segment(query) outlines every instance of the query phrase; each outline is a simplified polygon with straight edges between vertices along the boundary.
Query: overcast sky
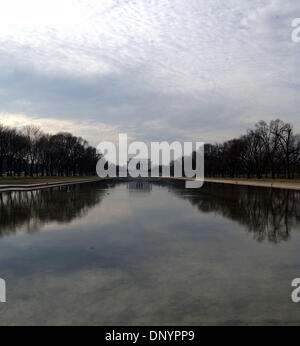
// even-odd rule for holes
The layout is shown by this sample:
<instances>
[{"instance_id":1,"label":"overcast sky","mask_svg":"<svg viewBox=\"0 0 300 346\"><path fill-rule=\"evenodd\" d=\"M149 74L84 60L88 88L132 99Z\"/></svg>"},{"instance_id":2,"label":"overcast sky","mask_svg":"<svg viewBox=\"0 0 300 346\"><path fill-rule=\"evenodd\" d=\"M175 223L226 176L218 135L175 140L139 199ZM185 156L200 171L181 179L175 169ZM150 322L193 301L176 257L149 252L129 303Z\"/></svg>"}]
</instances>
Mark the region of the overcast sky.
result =
<instances>
[{"instance_id":1,"label":"overcast sky","mask_svg":"<svg viewBox=\"0 0 300 346\"><path fill-rule=\"evenodd\" d=\"M126 132L133 139L149 141L154 140L197 140L215 142L237 136L261 119L267 120L279 118L293 123L296 131L300 131L300 45L291 41L292 20L300 16L300 2L293 0L131 0L0 0L0 123L19 127L29 124L34 124L49 132L66 131L85 137L94 145L103 140L115 139L119 132Z\"/></svg>"}]
</instances>

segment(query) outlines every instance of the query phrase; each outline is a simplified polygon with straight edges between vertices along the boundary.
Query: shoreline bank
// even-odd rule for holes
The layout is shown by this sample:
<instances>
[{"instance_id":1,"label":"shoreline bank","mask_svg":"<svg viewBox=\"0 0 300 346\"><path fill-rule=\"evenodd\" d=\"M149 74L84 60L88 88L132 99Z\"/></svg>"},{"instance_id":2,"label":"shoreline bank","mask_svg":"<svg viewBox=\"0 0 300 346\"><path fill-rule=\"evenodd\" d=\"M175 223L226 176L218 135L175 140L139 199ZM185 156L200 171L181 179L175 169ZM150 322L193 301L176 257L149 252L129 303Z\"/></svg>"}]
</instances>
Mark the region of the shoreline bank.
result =
<instances>
[{"instance_id":1,"label":"shoreline bank","mask_svg":"<svg viewBox=\"0 0 300 346\"><path fill-rule=\"evenodd\" d=\"M292 182L288 182L272 181L255 181L247 180L225 179L221 179L205 178L204 182L213 183L218 183L236 185L250 186L257 187L266 187L270 188L283 189L300 190L300 183Z\"/></svg>"},{"instance_id":2,"label":"shoreline bank","mask_svg":"<svg viewBox=\"0 0 300 346\"><path fill-rule=\"evenodd\" d=\"M0 185L0 192L15 191L28 191L41 189L50 188L54 187L71 185L76 184L88 183L93 182L101 181L104 179L98 178L94 178L90 179L86 179L68 180L57 181L53 182L49 182L33 184L14 184L16 185L10 184Z\"/></svg>"},{"instance_id":3,"label":"shoreline bank","mask_svg":"<svg viewBox=\"0 0 300 346\"><path fill-rule=\"evenodd\" d=\"M93 178L89 179L64 180L51 182L31 184L6 184L0 185L0 192L15 191L28 191L69 185L86 183L97 182L102 181L108 178ZM258 181L231 179L223 179L205 178L204 182L210 183L214 183L236 185L258 187L272 188L281 189L300 190L300 182L293 182L271 181ZM182 177L157 177L157 179L194 180L194 179ZM111 179L121 181L125 179L124 178L117 177ZM150 177L148 178L136 178L139 179L154 179Z\"/></svg>"},{"instance_id":4,"label":"shoreline bank","mask_svg":"<svg viewBox=\"0 0 300 346\"><path fill-rule=\"evenodd\" d=\"M204 180L204 184L207 183L217 183L222 184L239 185L246 186L259 187L272 188L281 189L300 190L300 182L293 182L271 181L244 180L234 179L223 179L205 178ZM158 177L164 179L186 180L194 180L193 178L179 177Z\"/></svg>"}]
</instances>

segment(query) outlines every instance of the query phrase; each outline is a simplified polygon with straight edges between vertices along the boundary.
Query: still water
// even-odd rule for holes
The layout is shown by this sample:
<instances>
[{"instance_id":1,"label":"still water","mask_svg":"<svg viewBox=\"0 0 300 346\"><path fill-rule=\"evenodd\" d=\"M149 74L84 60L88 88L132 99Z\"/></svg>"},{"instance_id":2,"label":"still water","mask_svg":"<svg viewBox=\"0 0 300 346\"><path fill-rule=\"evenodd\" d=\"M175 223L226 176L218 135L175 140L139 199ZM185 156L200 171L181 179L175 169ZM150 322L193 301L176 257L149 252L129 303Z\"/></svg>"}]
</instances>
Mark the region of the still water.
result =
<instances>
[{"instance_id":1,"label":"still water","mask_svg":"<svg viewBox=\"0 0 300 346\"><path fill-rule=\"evenodd\" d=\"M7 281L7 303L0 303L0 325L45 325L82 324L95 325L183 325L300 324L300 305L291 301L291 280L300 276L300 193L296 191L280 190L216 184L207 184L200 190L184 189L184 184L171 182L134 181L117 183L104 182L69 186L29 192L0 193L0 277Z\"/></svg>"}]
</instances>

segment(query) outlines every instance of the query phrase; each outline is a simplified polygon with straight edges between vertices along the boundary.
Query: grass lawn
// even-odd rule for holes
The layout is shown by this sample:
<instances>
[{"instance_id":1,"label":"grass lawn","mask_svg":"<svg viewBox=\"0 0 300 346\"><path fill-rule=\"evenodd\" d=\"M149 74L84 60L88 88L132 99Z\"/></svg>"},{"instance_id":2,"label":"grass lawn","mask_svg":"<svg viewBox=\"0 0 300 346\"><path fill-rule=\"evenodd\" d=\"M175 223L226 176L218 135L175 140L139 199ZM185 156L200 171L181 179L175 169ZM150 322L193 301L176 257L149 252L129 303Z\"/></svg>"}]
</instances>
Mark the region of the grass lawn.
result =
<instances>
[{"instance_id":1,"label":"grass lawn","mask_svg":"<svg viewBox=\"0 0 300 346\"><path fill-rule=\"evenodd\" d=\"M23 185L28 184L52 183L64 181L92 179L94 179L99 178L96 176L80 176L72 177L74 176L65 177L49 176L41 177L43 176L32 177L26 176L28 177L22 176L18 177L2 176L4 177L0 177L0 185L15 185L19 184Z\"/></svg>"}]
</instances>

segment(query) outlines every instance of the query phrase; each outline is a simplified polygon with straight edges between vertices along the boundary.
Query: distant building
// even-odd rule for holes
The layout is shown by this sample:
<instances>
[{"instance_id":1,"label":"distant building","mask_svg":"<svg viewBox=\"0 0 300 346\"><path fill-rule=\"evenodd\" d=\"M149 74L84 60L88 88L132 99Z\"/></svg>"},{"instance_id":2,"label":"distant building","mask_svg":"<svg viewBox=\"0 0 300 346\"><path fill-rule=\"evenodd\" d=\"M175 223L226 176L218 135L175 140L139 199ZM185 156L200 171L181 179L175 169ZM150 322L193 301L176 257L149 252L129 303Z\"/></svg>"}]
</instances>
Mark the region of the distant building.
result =
<instances>
[{"instance_id":1,"label":"distant building","mask_svg":"<svg viewBox=\"0 0 300 346\"><path fill-rule=\"evenodd\" d=\"M135 191L142 192L150 192L152 189L152 185L150 182L146 181L140 181L136 180L128 183L127 187L130 192L137 192Z\"/></svg>"},{"instance_id":2,"label":"distant building","mask_svg":"<svg viewBox=\"0 0 300 346\"><path fill-rule=\"evenodd\" d=\"M129 164L133 161L136 165L136 169L140 171L142 173L143 171L143 173L147 172L148 174L149 175L151 171L151 160L149 159L140 159L130 158L127 163L127 167L129 167Z\"/></svg>"}]
</instances>

